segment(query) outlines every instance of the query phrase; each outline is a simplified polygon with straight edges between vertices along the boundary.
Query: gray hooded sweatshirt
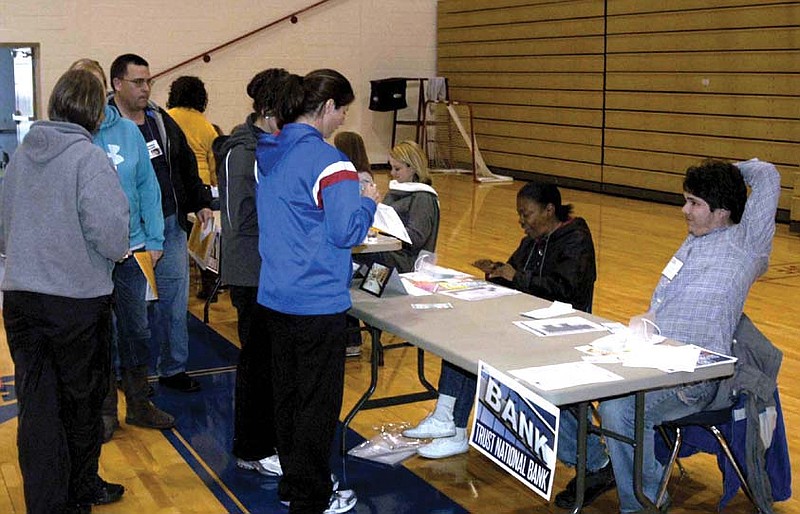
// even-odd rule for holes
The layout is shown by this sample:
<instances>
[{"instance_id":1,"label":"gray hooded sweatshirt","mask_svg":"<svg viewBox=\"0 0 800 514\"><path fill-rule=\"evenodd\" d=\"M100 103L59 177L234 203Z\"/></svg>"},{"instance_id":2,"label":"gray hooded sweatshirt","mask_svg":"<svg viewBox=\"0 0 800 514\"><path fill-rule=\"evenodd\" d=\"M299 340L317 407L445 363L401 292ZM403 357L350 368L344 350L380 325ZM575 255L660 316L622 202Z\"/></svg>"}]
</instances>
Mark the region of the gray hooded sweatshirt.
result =
<instances>
[{"instance_id":1,"label":"gray hooded sweatshirt","mask_svg":"<svg viewBox=\"0 0 800 514\"><path fill-rule=\"evenodd\" d=\"M105 153L93 144L90 133L78 125L64 122L40 121L33 124L25 139L15 152L7 168L0 197L0 252L6 256L6 269L2 287L3 291L25 291L72 298L93 298L111 294L113 287L111 276L114 262L123 258L128 250L128 203L115 171Z\"/></svg>"}]
</instances>

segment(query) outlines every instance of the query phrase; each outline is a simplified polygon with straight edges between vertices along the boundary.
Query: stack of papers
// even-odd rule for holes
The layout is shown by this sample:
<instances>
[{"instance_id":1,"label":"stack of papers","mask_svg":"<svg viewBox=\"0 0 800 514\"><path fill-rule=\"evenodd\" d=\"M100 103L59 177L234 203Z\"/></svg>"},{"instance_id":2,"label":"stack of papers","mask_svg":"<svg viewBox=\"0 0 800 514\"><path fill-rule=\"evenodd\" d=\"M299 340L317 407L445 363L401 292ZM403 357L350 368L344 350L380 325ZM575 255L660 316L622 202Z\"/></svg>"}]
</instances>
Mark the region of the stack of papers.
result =
<instances>
[{"instance_id":1,"label":"stack of papers","mask_svg":"<svg viewBox=\"0 0 800 514\"><path fill-rule=\"evenodd\" d=\"M674 372L678 371L693 372L696 368L731 362L735 362L736 358L710 351L694 345L663 345L636 341L632 343L625 332L619 332L599 338L590 344L576 347L578 351L584 353L583 361L593 363L619 363L627 367L655 368L667 372ZM665 339L659 336L658 343Z\"/></svg>"},{"instance_id":2,"label":"stack of papers","mask_svg":"<svg viewBox=\"0 0 800 514\"><path fill-rule=\"evenodd\" d=\"M605 369L587 362L578 361L569 363L545 366L532 367L509 371L510 374L543 390L547 391L594 383L599 383L623 380L623 377Z\"/></svg>"},{"instance_id":3,"label":"stack of papers","mask_svg":"<svg viewBox=\"0 0 800 514\"><path fill-rule=\"evenodd\" d=\"M424 271L419 271L401 274L401 279L408 294L414 296L423 296L429 294L437 293L469 301L473 301L510 295L521 294L519 291L494 284L474 277L465 273L437 266L427 266Z\"/></svg>"}]
</instances>

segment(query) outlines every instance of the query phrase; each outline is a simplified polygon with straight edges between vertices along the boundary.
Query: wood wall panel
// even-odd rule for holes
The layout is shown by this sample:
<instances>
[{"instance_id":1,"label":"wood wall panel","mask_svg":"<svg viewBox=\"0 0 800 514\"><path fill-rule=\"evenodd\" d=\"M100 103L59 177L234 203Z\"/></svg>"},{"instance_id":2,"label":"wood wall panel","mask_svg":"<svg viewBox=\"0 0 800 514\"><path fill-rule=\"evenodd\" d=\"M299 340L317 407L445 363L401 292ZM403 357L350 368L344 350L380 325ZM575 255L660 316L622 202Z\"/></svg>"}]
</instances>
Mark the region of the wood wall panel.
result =
<instances>
[{"instance_id":1,"label":"wood wall panel","mask_svg":"<svg viewBox=\"0 0 800 514\"><path fill-rule=\"evenodd\" d=\"M568 1L502 0L439 0L438 72L450 78L451 99L472 104L478 143L489 166L582 179L661 193L679 193L685 167L705 157L737 160L755 156L775 162L781 171L784 190L780 205L788 210L800 153L800 2L769 0L583 0Z\"/></svg>"},{"instance_id":2,"label":"wood wall panel","mask_svg":"<svg viewBox=\"0 0 800 514\"><path fill-rule=\"evenodd\" d=\"M788 119L738 118L734 124L729 117L723 116L696 115L656 112L612 111L608 111L606 118L606 127L612 129L620 129L692 134L729 137L739 139L753 139L766 138L770 140L792 143L797 133L797 121Z\"/></svg>"},{"instance_id":3,"label":"wood wall panel","mask_svg":"<svg viewBox=\"0 0 800 514\"><path fill-rule=\"evenodd\" d=\"M726 1L714 2L699 0L692 7L687 1L665 3L664 8L645 12L637 11L638 7L633 7L633 11L624 11L619 9L618 2L610 1L608 15L608 35L633 32L648 33L686 31L698 31L762 27L796 26L798 22L797 6L790 2L757 2L753 1L733 2ZM652 5L652 0L635 2L644 5Z\"/></svg>"},{"instance_id":4,"label":"wood wall panel","mask_svg":"<svg viewBox=\"0 0 800 514\"><path fill-rule=\"evenodd\" d=\"M602 98L594 91L515 89L453 88L449 88L453 98L457 98L462 102L473 104L482 103L488 103L506 105L519 105L592 109L602 109Z\"/></svg>"},{"instance_id":5,"label":"wood wall panel","mask_svg":"<svg viewBox=\"0 0 800 514\"><path fill-rule=\"evenodd\" d=\"M482 150L483 157L494 162L496 166L508 169L519 170L535 170L536 173L594 182L601 182L601 169L599 165L582 162L578 162L566 160L561 160L530 155L506 154Z\"/></svg>"},{"instance_id":6,"label":"wood wall panel","mask_svg":"<svg viewBox=\"0 0 800 514\"><path fill-rule=\"evenodd\" d=\"M476 1L463 5L463 10L444 13L440 10L440 15L438 23L439 28L509 24L545 20L567 20L603 16L603 3L595 0L582 0L558 2L525 2L520 5L505 7L491 0ZM448 3L440 1L440 5Z\"/></svg>"},{"instance_id":7,"label":"wood wall panel","mask_svg":"<svg viewBox=\"0 0 800 514\"><path fill-rule=\"evenodd\" d=\"M479 137L486 135L505 137L534 139L554 141L568 143L576 143L594 145L600 147L602 143L600 131L591 128L571 126L567 126L539 123L529 123L502 121L485 122L485 120L475 119L475 130Z\"/></svg>"},{"instance_id":8,"label":"wood wall panel","mask_svg":"<svg viewBox=\"0 0 800 514\"><path fill-rule=\"evenodd\" d=\"M595 73L603 71L602 56L572 55L568 56L526 56L508 57L504 56L490 57L438 58L439 72L445 76L451 72L483 72L506 73L536 71L540 73L554 72Z\"/></svg>"},{"instance_id":9,"label":"wood wall panel","mask_svg":"<svg viewBox=\"0 0 800 514\"><path fill-rule=\"evenodd\" d=\"M619 15L639 13L656 13L667 12L676 8L676 0L608 0L608 13L611 15ZM703 11L711 9L729 9L739 7L769 6L775 4L785 4L787 3L773 0L680 0L680 10L689 11Z\"/></svg>"},{"instance_id":10,"label":"wood wall panel","mask_svg":"<svg viewBox=\"0 0 800 514\"><path fill-rule=\"evenodd\" d=\"M634 72L617 72L607 77L607 88L611 91L638 91L647 90L651 92L684 92L710 94L762 95L769 96L791 96L800 91L800 74L755 74L745 75L730 73L685 72L659 72L639 73ZM517 83L511 87L521 87Z\"/></svg>"},{"instance_id":11,"label":"wood wall panel","mask_svg":"<svg viewBox=\"0 0 800 514\"><path fill-rule=\"evenodd\" d=\"M575 37L604 35L602 20L589 18L587 19L565 20L551 21L547 20L532 22L498 25L445 28L439 27L438 34L438 41L440 45L449 43L458 44L479 41L511 41L520 39L558 37Z\"/></svg>"},{"instance_id":12,"label":"wood wall panel","mask_svg":"<svg viewBox=\"0 0 800 514\"><path fill-rule=\"evenodd\" d=\"M797 119L796 114L800 105L800 96L740 95L715 95L651 92L629 92L611 91L606 94L606 107L610 110L648 111L670 113L689 113L730 116L733 123L740 117L763 117L769 119L792 118Z\"/></svg>"},{"instance_id":13,"label":"wood wall panel","mask_svg":"<svg viewBox=\"0 0 800 514\"><path fill-rule=\"evenodd\" d=\"M658 173L678 175L683 178L685 169L703 159L704 155L694 154L661 153L647 149L643 150L637 149L606 147L604 156L606 167L611 166L633 169L647 169ZM680 189L669 192L680 193Z\"/></svg>"},{"instance_id":14,"label":"wood wall panel","mask_svg":"<svg viewBox=\"0 0 800 514\"><path fill-rule=\"evenodd\" d=\"M551 123L557 125L584 127L595 127L599 133L602 126L602 113L598 110L559 108L559 109L529 106L477 104L472 106L475 118L481 120L514 121L538 123Z\"/></svg>"},{"instance_id":15,"label":"wood wall panel","mask_svg":"<svg viewBox=\"0 0 800 514\"><path fill-rule=\"evenodd\" d=\"M448 75L449 86L451 89L468 87L495 90L503 88L520 88L570 90L584 91L588 90L603 91L603 72L593 73L548 73L528 72L526 73L503 74L485 73L452 73Z\"/></svg>"},{"instance_id":16,"label":"wood wall panel","mask_svg":"<svg viewBox=\"0 0 800 514\"><path fill-rule=\"evenodd\" d=\"M629 52L651 52L724 51L783 50L797 47L797 29L792 27L785 28L770 28L681 32L647 33L630 33L617 35L609 39L608 53Z\"/></svg>"},{"instance_id":17,"label":"wood wall panel","mask_svg":"<svg viewBox=\"0 0 800 514\"><path fill-rule=\"evenodd\" d=\"M591 145L571 143L564 143L546 140L527 139L478 135L477 139L481 151L491 151L524 155L529 154L534 154L541 157L600 164L600 147Z\"/></svg>"},{"instance_id":18,"label":"wood wall panel","mask_svg":"<svg viewBox=\"0 0 800 514\"><path fill-rule=\"evenodd\" d=\"M551 55L555 54L564 55L596 54L602 52L603 46L603 38L600 34L596 36L578 36L566 38L547 38L511 41L484 41L445 45L441 45L438 54L439 58L491 56L518 56Z\"/></svg>"},{"instance_id":19,"label":"wood wall panel","mask_svg":"<svg viewBox=\"0 0 800 514\"><path fill-rule=\"evenodd\" d=\"M726 73L800 73L800 50L787 51L742 51L726 53L712 52L694 52L684 53L676 52L654 53L628 53L608 54L607 73L638 71L643 73L658 72L680 72L695 71Z\"/></svg>"},{"instance_id":20,"label":"wood wall panel","mask_svg":"<svg viewBox=\"0 0 800 514\"><path fill-rule=\"evenodd\" d=\"M605 133L605 147L644 149L668 153L685 154L697 154L708 157L736 160L742 160L755 156L779 165L791 166L797 159L797 144L757 140L747 140L690 134L673 134L653 132L644 133L639 131L608 129ZM782 183L788 187L788 183L785 179Z\"/></svg>"}]
</instances>

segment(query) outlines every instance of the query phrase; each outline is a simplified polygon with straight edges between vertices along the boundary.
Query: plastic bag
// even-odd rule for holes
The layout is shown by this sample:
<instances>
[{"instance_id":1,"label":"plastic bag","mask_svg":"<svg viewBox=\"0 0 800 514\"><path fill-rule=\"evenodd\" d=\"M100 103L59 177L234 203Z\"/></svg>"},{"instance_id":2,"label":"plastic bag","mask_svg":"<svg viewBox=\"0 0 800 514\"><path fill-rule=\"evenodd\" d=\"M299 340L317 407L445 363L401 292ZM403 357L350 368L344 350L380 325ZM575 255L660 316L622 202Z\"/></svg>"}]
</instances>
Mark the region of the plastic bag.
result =
<instances>
[{"instance_id":1,"label":"plastic bag","mask_svg":"<svg viewBox=\"0 0 800 514\"><path fill-rule=\"evenodd\" d=\"M410 423L388 423L374 428L377 432L373 437L350 450L348 454L355 457L393 466L397 465L406 459L416 454L417 448L426 443L420 440L404 437L401 432L411 427Z\"/></svg>"}]
</instances>

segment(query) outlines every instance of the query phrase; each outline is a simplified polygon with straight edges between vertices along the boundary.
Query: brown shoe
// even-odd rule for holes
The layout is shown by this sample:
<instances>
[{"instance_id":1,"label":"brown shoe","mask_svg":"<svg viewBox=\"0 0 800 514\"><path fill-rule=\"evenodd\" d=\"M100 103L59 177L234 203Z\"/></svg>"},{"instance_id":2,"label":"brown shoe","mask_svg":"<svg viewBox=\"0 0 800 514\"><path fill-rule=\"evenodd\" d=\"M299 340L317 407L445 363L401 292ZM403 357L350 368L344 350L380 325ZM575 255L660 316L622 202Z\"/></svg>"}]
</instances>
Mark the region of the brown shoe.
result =
<instances>
[{"instance_id":1,"label":"brown shoe","mask_svg":"<svg viewBox=\"0 0 800 514\"><path fill-rule=\"evenodd\" d=\"M148 428L159 429L163 430L173 428L175 420L173 416L159 409L151 401L146 401L135 406L128 405L127 414L125 420L127 424Z\"/></svg>"}]
</instances>

